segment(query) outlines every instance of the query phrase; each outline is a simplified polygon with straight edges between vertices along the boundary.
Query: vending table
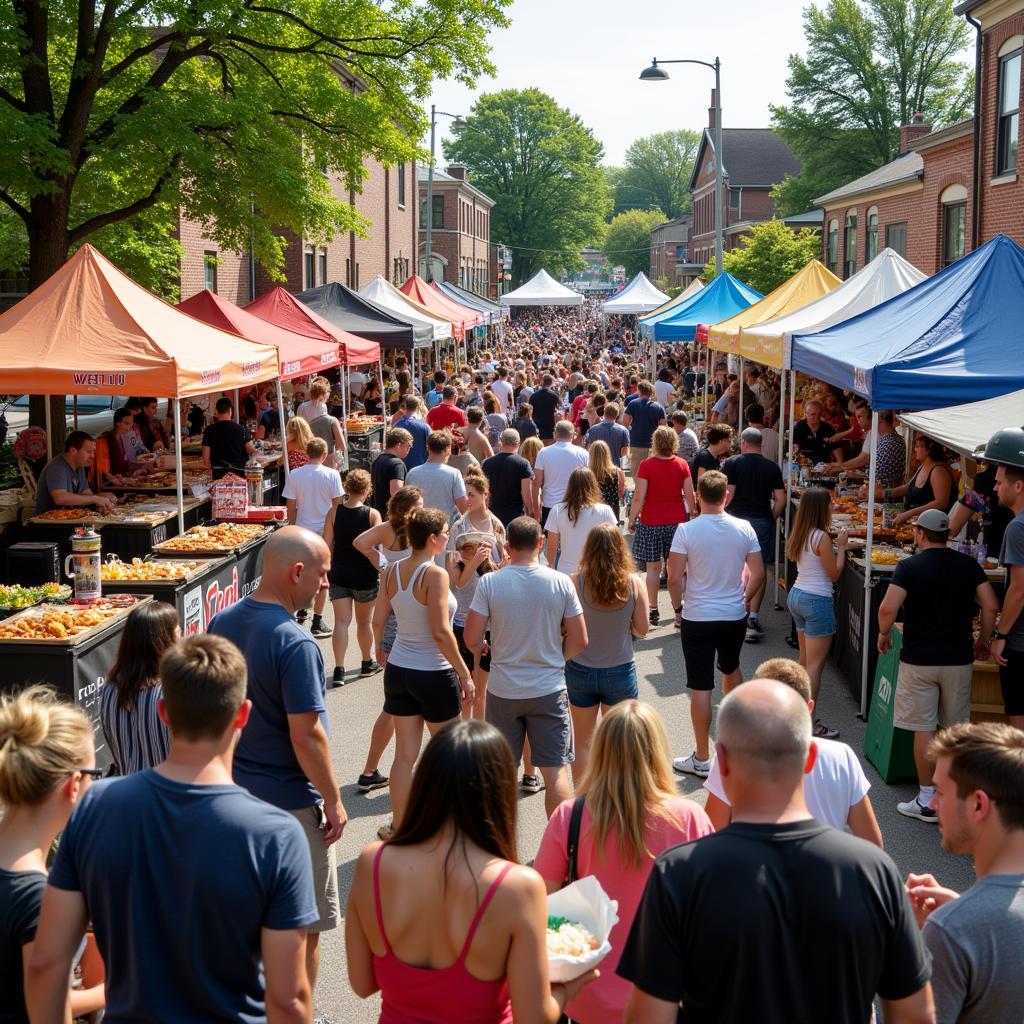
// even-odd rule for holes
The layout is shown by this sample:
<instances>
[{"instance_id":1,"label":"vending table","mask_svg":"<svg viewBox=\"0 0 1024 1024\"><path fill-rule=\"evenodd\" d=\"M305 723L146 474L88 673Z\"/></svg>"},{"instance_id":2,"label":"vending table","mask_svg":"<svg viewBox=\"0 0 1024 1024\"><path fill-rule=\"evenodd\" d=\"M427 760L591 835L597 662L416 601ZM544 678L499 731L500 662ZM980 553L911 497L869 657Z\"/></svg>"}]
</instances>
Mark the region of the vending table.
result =
<instances>
[{"instance_id":1,"label":"vending table","mask_svg":"<svg viewBox=\"0 0 1024 1024\"><path fill-rule=\"evenodd\" d=\"M179 528L176 502L169 499L139 505L98 518L96 522L103 527L102 538L102 550L104 555L113 554L124 560L149 555L156 545L179 534ZM211 503L209 498L188 498L183 502L185 530L210 517Z\"/></svg>"}]
</instances>

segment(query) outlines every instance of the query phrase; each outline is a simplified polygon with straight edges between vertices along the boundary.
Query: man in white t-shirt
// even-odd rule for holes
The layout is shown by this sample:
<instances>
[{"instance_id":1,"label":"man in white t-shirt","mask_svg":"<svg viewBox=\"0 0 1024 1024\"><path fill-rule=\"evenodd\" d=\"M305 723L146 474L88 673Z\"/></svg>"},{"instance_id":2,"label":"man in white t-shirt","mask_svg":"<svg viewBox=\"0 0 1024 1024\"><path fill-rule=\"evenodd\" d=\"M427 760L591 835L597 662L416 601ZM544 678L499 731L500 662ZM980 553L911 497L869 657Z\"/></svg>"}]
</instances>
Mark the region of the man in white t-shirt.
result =
<instances>
[{"instance_id":1,"label":"man in white t-shirt","mask_svg":"<svg viewBox=\"0 0 1024 1024\"><path fill-rule=\"evenodd\" d=\"M824 824L840 830L848 827L853 834L882 848L882 837L868 793L870 784L854 751L845 743L815 737L816 757L811 771L803 777L804 796L810 813ZM776 680L795 690L807 704L813 719L814 702L811 696L810 678L805 668L792 659L774 658L763 662L755 672L755 678ZM716 760L703 786L708 792L706 811L718 832L731 822L732 808L723 786Z\"/></svg>"},{"instance_id":2,"label":"man in white t-shirt","mask_svg":"<svg viewBox=\"0 0 1024 1024\"><path fill-rule=\"evenodd\" d=\"M677 398L677 393L675 388L672 383L671 374L670 370L664 369L659 373L659 378L654 384L655 395L657 403L667 410Z\"/></svg>"},{"instance_id":3,"label":"man in white t-shirt","mask_svg":"<svg viewBox=\"0 0 1024 1024\"><path fill-rule=\"evenodd\" d=\"M541 510L540 526L544 527L551 510L555 505L563 501L570 475L576 467L589 465L587 450L572 443L574 428L568 420L560 420L554 424L554 443L540 451L535 462L533 492L535 509Z\"/></svg>"},{"instance_id":4,"label":"man in white t-shirt","mask_svg":"<svg viewBox=\"0 0 1024 1024\"><path fill-rule=\"evenodd\" d=\"M286 501L289 523L308 529L319 536L323 534L326 518L332 507L343 499L344 493L339 472L324 465L327 449L327 443L320 438L313 438L306 446L309 463L290 472L284 486L282 494ZM316 637L329 637L332 632L321 620L328 593L325 587L318 592L313 602L312 634Z\"/></svg>"},{"instance_id":5,"label":"man in white t-shirt","mask_svg":"<svg viewBox=\"0 0 1024 1024\"><path fill-rule=\"evenodd\" d=\"M696 747L690 756L673 760L674 771L707 778L710 771L710 731L716 659L726 693L741 682L740 655L745 640L747 616L753 595L757 593L765 574L758 537L750 523L724 513L728 481L723 473L711 469L703 473L698 484L702 515L677 527L668 562L668 588L680 630ZM683 607L684 575L686 603Z\"/></svg>"},{"instance_id":6,"label":"man in white t-shirt","mask_svg":"<svg viewBox=\"0 0 1024 1024\"><path fill-rule=\"evenodd\" d=\"M491 382L490 387L493 393L498 400L501 412L508 416L514 411L513 400L513 388L507 379L509 374L507 366L500 366L497 371L497 378Z\"/></svg>"},{"instance_id":7,"label":"man in white t-shirt","mask_svg":"<svg viewBox=\"0 0 1024 1024\"><path fill-rule=\"evenodd\" d=\"M571 577L538 564L543 539L539 524L532 517L520 516L509 523L505 545L511 562L500 570L482 576L465 621L463 640L479 659L486 631L490 631L491 662L486 709L486 720L500 730L510 744L516 763L522 757L525 739L529 738L532 763L539 769L545 783L545 807L548 818L571 793L567 767L574 759L572 729L564 672L565 662L580 654L589 642L582 609Z\"/></svg>"}]
</instances>

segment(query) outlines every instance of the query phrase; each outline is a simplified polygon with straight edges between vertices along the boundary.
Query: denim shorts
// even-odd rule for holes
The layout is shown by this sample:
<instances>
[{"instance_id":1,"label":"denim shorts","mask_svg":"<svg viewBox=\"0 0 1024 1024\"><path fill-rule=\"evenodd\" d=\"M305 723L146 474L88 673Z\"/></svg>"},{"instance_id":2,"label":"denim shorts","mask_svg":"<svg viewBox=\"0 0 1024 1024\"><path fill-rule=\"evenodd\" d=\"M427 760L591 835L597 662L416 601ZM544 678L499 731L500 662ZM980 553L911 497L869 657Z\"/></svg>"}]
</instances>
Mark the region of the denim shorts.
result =
<instances>
[{"instance_id":1,"label":"denim shorts","mask_svg":"<svg viewBox=\"0 0 1024 1024\"><path fill-rule=\"evenodd\" d=\"M638 690L635 663L631 662L617 666L606 668L587 667L571 660L566 663L565 673L567 689L571 705L580 708L592 708L600 705L611 706L624 700L638 698Z\"/></svg>"},{"instance_id":2,"label":"denim shorts","mask_svg":"<svg viewBox=\"0 0 1024 1024\"><path fill-rule=\"evenodd\" d=\"M836 618L833 598L810 593L795 587L789 591L788 608L795 622L797 630L812 638L830 637L836 633Z\"/></svg>"},{"instance_id":3,"label":"denim shorts","mask_svg":"<svg viewBox=\"0 0 1024 1024\"><path fill-rule=\"evenodd\" d=\"M754 529L760 545L762 557L766 567L774 561L775 550L775 537L776 527L774 518L753 518L748 521Z\"/></svg>"}]
</instances>

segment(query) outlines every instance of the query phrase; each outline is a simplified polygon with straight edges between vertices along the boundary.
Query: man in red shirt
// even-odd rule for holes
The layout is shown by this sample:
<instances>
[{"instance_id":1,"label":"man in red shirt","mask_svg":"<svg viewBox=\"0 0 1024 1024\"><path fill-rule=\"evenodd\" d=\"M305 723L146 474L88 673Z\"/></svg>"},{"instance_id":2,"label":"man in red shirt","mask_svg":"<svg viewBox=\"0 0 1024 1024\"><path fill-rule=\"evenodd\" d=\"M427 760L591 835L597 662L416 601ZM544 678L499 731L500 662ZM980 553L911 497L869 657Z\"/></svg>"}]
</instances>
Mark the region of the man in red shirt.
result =
<instances>
[{"instance_id":1,"label":"man in red shirt","mask_svg":"<svg viewBox=\"0 0 1024 1024\"><path fill-rule=\"evenodd\" d=\"M464 429L467 423L465 412L456 406L457 389L451 385L447 385L442 389L442 402L429 411L426 420L432 430L444 430L456 426Z\"/></svg>"}]
</instances>

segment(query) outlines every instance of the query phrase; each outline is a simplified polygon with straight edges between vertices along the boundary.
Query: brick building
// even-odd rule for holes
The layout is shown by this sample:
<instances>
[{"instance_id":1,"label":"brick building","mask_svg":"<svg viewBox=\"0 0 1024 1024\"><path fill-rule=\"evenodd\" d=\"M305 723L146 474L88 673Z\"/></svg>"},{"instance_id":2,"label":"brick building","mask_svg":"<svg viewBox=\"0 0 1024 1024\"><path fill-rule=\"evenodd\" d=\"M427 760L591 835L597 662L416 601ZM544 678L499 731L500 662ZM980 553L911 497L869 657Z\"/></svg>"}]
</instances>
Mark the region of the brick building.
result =
<instances>
[{"instance_id":1,"label":"brick building","mask_svg":"<svg viewBox=\"0 0 1024 1024\"><path fill-rule=\"evenodd\" d=\"M427 168L420 167L418 173L419 204L420 208L419 246L421 274L425 279L444 280L484 296L492 296L492 283L497 280L495 247L490 244L490 219L494 201L470 183L465 165L453 164L444 171L435 168L433 177L432 252L430 259L430 273L427 273L426 234Z\"/></svg>"},{"instance_id":2,"label":"brick building","mask_svg":"<svg viewBox=\"0 0 1024 1024\"><path fill-rule=\"evenodd\" d=\"M651 232L650 279L653 283L665 278L670 286L686 286L703 271L703 266L690 261L690 247L694 218L692 212L656 226Z\"/></svg>"},{"instance_id":3,"label":"brick building","mask_svg":"<svg viewBox=\"0 0 1024 1024\"><path fill-rule=\"evenodd\" d=\"M737 247L740 238L753 225L773 218L775 210L770 190L788 175L799 175L802 166L782 138L771 128L740 129L722 127L724 232L723 245L726 251ZM703 133L689 185L693 198L693 228L690 243L690 261L702 267L715 256L715 125L714 92L707 127Z\"/></svg>"}]
</instances>

